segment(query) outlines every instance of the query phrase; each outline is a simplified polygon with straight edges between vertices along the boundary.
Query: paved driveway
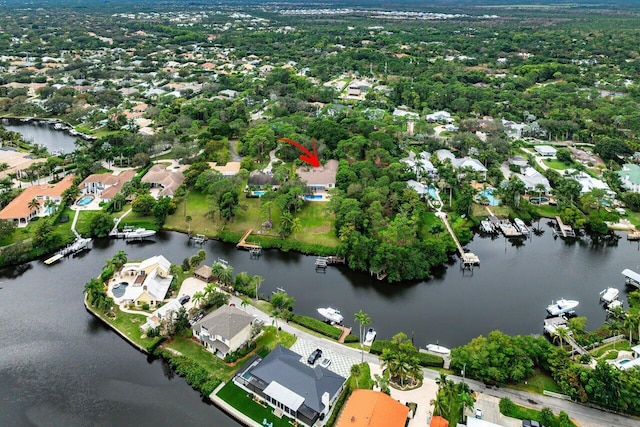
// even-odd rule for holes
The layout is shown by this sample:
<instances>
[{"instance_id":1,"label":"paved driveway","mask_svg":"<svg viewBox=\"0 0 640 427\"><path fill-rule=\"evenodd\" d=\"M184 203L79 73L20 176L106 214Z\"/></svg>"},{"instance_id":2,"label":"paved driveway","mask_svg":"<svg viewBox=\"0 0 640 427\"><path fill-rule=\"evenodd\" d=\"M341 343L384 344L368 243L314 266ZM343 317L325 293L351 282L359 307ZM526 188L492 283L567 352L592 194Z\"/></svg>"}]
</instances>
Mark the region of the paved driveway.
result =
<instances>
[{"instance_id":1,"label":"paved driveway","mask_svg":"<svg viewBox=\"0 0 640 427\"><path fill-rule=\"evenodd\" d=\"M323 359L327 358L332 361L328 368L328 369L347 379L350 375L351 366L360 362L345 355L334 352L329 346L315 343L304 339L305 338L298 338L291 348L291 350L301 355L300 362L306 364L308 356L317 348L322 349L322 356L316 363L317 366Z\"/></svg>"},{"instance_id":2,"label":"paved driveway","mask_svg":"<svg viewBox=\"0 0 640 427\"><path fill-rule=\"evenodd\" d=\"M186 278L183 282L177 294L176 298L179 298L185 295L188 295L192 298L184 306L187 311L190 311L194 306L193 299L193 295L197 292L203 292L206 285L205 282L195 278Z\"/></svg>"}]
</instances>

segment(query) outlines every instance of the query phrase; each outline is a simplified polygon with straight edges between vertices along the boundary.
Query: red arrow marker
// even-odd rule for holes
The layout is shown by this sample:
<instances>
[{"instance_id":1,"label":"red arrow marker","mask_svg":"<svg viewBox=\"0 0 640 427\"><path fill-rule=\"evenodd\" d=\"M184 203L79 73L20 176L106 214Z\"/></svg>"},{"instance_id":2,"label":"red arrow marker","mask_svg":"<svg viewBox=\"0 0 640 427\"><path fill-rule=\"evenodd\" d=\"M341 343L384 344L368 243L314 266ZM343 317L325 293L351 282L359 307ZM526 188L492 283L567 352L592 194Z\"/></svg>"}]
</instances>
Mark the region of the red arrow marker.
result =
<instances>
[{"instance_id":1,"label":"red arrow marker","mask_svg":"<svg viewBox=\"0 0 640 427\"><path fill-rule=\"evenodd\" d=\"M314 167L320 167L320 162L317 154L315 141L316 140L312 139L313 154L307 149L297 142L287 138L278 138L277 141L282 141L290 144L294 146L305 153L299 156L299 159L309 164Z\"/></svg>"}]
</instances>

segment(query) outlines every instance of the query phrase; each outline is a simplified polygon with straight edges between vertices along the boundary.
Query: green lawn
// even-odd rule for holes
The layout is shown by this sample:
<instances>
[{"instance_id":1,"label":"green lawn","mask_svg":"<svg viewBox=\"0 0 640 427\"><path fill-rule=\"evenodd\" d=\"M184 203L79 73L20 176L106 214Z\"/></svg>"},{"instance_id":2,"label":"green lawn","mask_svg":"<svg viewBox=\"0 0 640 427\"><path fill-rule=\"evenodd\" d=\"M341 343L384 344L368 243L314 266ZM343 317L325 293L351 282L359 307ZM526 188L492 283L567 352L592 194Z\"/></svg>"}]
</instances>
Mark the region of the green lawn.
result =
<instances>
[{"instance_id":1,"label":"green lawn","mask_svg":"<svg viewBox=\"0 0 640 427\"><path fill-rule=\"evenodd\" d=\"M230 381L217 394L217 396L236 409L241 412L246 416L262 425L264 418L275 427L291 427L287 417L283 415L280 419L273 414L273 410L270 406L264 407L262 406L249 397L248 393Z\"/></svg>"},{"instance_id":2,"label":"green lawn","mask_svg":"<svg viewBox=\"0 0 640 427\"><path fill-rule=\"evenodd\" d=\"M89 211L80 211L77 222L76 226L76 230L82 235L87 236L89 233L89 228L91 220L98 214L103 211L91 210ZM72 223L75 212L71 211L70 220L68 223L70 228L71 223Z\"/></svg>"},{"instance_id":3,"label":"green lawn","mask_svg":"<svg viewBox=\"0 0 640 427\"><path fill-rule=\"evenodd\" d=\"M591 350L590 353L593 357L599 358L607 353L611 351L617 351L616 352L623 350L630 350L630 346L629 341L623 340L614 343L610 343L596 348Z\"/></svg>"},{"instance_id":4,"label":"green lawn","mask_svg":"<svg viewBox=\"0 0 640 427\"><path fill-rule=\"evenodd\" d=\"M543 159L543 162L550 168L558 170L565 170L573 167L576 165L571 164L567 164L556 159Z\"/></svg>"},{"instance_id":5,"label":"green lawn","mask_svg":"<svg viewBox=\"0 0 640 427\"><path fill-rule=\"evenodd\" d=\"M553 392L562 393L560 386L547 374L537 369L535 375L526 381L526 383L510 384L509 387L514 389L526 391L533 393L542 394L544 390L552 391Z\"/></svg>"},{"instance_id":6,"label":"green lawn","mask_svg":"<svg viewBox=\"0 0 640 427\"><path fill-rule=\"evenodd\" d=\"M163 345L163 347L176 351L194 361L201 366L216 378L223 380L227 380L232 378L235 368L224 363L223 360L208 351L201 345L188 338L180 337L176 337L171 341Z\"/></svg>"},{"instance_id":7,"label":"green lawn","mask_svg":"<svg viewBox=\"0 0 640 427\"><path fill-rule=\"evenodd\" d=\"M144 348L151 348L161 339L157 337L153 338L142 337L143 333L139 326L146 322L146 316L122 312L117 308L115 308L116 317L113 319L108 318L97 310L96 312L99 316L102 319L116 328L130 339Z\"/></svg>"},{"instance_id":8,"label":"green lawn","mask_svg":"<svg viewBox=\"0 0 640 427\"><path fill-rule=\"evenodd\" d=\"M537 420L539 421L541 419L540 415L540 411L530 408L525 407L514 403L514 408L512 412L507 414L506 412L502 414L509 417L516 418L522 420L526 419ZM576 426L575 425L572 420L572 425ZM556 417L557 420L557 414Z\"/></svg>"}]
</instances>

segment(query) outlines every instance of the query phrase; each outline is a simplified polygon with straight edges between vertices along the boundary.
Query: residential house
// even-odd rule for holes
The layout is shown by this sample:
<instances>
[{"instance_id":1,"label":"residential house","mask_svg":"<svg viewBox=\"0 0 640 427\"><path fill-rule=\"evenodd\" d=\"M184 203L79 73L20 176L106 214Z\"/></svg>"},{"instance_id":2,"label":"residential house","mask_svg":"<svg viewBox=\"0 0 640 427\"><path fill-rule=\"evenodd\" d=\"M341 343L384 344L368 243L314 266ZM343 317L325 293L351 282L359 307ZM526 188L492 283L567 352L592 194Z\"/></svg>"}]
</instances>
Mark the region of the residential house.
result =
<instances>
[{"instance_id":1,"label":"residential house","mask_svg":"<svg viewBox=\"0 0 640 427\"><path fill-rule=\"evenodd\" d=\"M480 177L481 182L486 180L487 168L479 161L477 159L466 156L462 158L456 158L454 154L450 151L445 149L439 149L435 153L439 160L444 161L442 162L449 160L454 168L454 169L458 170L469 169L475 172L477 172Z\"/></svg>"},{"instance_id":2,"label":"residential house","mask_svg":"<svg viewBox=\"0 0 640 427\"><path fill-rule=\"evenodd\" d=\"M586 193L596 189L604 190L608 196L615 197L615 192L613 192L605 182L596 178L592 177L584 172L580 172L572 177L582 186L581 193Z\"/></svg>"},{"instance_id":3,"label":"residential house","mask_svg":"<svg viewBox=\"0 0 640 427\"><path fill-rule=\"evenodd\" d=\"M408 166L416 175L417 179L426 178L424 177L434 178L437 174L437 170L433 164L430 160L431 154L427 152L421 152L416 156L414 152L409 152L409 156L400 160L400 161Z\"/></svg>"},{"instance_id":4,"label":"residential house","mask_svg":"<svg viewBox=\"0 0 640 427\"><path fill-rule=\"evenodd\" d=\"M527 167L522 170L522 173L517 175L520 180L524 183L527 193L531 193L536 194L540 192L538 185L540 185L544 187L543 195L547 195L551 190L551 186L547 178L532 167Z\"/></svg>"},{"instance_id":5,"label":"residential house","mask_svg":"<svg viewBox=\"0 0 640 427\"><path fill-rule=\"evenodd\" d=\"M58 204L62 201L62 196L63 192L72 186L74 177L70 174L54 185L47 184L35 185L28 187L14 199L3 209L0 212L0 219L14 221L18 227L25 227L33 217L37 216L43 206L49 201ZM32 200L38 201L38 206L30 206Z\"/></svg>"},{"instance_id":6,"label":"residential house","mask_svg":"<svg viewBox=\"0 0 640 427\"><path fill-rule=\"evenodd\" d=\"M192 326L193 336L201 342L204 348L218 356L223 358L228 354L237 350L247 343L251 337L251 331L255 318L244 311L233 306L224 305L206 316Z\"/></svg>"},{"instance_id":7,"label":"residential house","mask_svg":"<svg viewBox=\"0 0 640 427\"><path fill-rule=\"evenodd\" d=\"M555 157L557 152L557 151L554 147L547 145L535 145L534 149L540 156L545 157Z\"/></svg>"},{"instance_id":8,"label":"residential house","mask_svg":"<svg viewBox=\"0 0 640 427\"><path fill-rule=\"evenodd\" d=\"M624 363L617 362L617 366L622 370L626 370L631 368L640 366L640 345L636 345L630 349L632 353L630 360Z\"/></svg>"},{"instance_id":9,"label":"residential house","mask_svg":"<svg viewBox=\"0 0 640 427\"><path fill-rule=\"evenodd\" d=\"M392 398L386 394L378 391L363 389L355 389L342 408L339 418L337 420L336 427L404 427L407 422L407 418L409 411L409 407Z\"/></svg>"},{"instance_id":10,"label":"residential house","mask_svg":"<svg viewBox=\"0 0 640 427\"><path fill-rule=\"evenodd\" d=\"M182 306L178 299L172 299L167 303L163 305L153 312L147 319L145 323L140 326L141 330L146 332L150 329L153 329L161 325L162 320L169 319L173 324L176 315Z\"/></svg>"},{"instance_id":11,"label":"residential house","mask_svg":"<svg viewBox=\"0 0 640 427\"><path fill-rule=\"evenodd\" d=\"M228 89L224 89L226 90L220 90L218 94L231 100L235 99L239 94L239 92L234 90Z\"/></svg>"},{"instance_id":12,"label":"residential house","mask_svg":"<svg viewBox=\"0 0 640 427\"><path fill-rule=\"evenodd\" d=\"M159 255L147 259L139 263L127 263L121 268L120 277L129 284L128 285L122 297L113 299L119 304L131 304L139 308L147 304L151 307L156 307L164 301L167 292L170 286L173 277L170 273L171 264L164 256Z\"/></svg>"},{"instance_id":13,"label":"residential house","mask_svg":"<svg viewBox=\"0 0 640 427\"><path fill-rule=\"evenodd\" d=\"M422 197L429 195L430 195L429 187L417 181L413 180L409 180L408 182L407 180L407 186L415 191Z\"/></svg>"},{"instance_id":14,"label":"residential house","mask_svg":"<svg viewBox=\"0 0 640 427\"><path fill-rule=\"evenodd\" d=\"M408 107L407 107L403 105L396 108L395 108L392 114L394 118L402 117L408 119L406 120L410 120L417 121L420 117L418 113L413 112L409 111Z\"/></svg>"},{"instance_id":15,"label":"residential house","mask_svg":"<svg viewBox=\"0 0 640 427\"><path fill-rule=\"evenodd\" d=\"M296 172L303 182L314 191L325 191L334 188L336 183L336 178L339 162L333 159L327 161L325 165L318 167L302 166L297 168Z\"/></svg>"},{"instance_id":16,"label":"residential house","mask_svg":"<svg viewBox=\"0 0 640 427\"><path fill-rule=\"evenodd\" d=\"M428 113L425 117L428 122L448 123L452 123L455 121L454 120L449 112L445 111L439 111L429 114Z\"/></svg>"},{"instance_id":17,"label":"residential house","mask_svg":"<svg viewBox=\"0 0 640 427\"><path fill-rule=\"evenodd\" d=\"M110 173L96 174L89 175L79 186L82 194L92 194L106 202L110 201L121 189L124 184L132 179L136 174L134 170L127 170L122 172L118 175L114 175Z\"/></svg>"},{"instance_id":18,"label":"residential house","mask_svg":"<svg viewBox=\"0 0 640 427\"><path fill-rule=\"evenodd\" d=\"M431 419L431 421L429 425L429 427L447 427L449 426L449 422L444 418L443 417L438 415L434 415Z\"/></svg>"},{"instance_id":19,"label":"residential house","mask_svg":"<svg viewBox=\"0 0 640 427\"><path fill-rule=\"evenodd\" d=\"M528 160L520 156L515 156L508 159L508 161L509 165L513 165L518 167L522 169L522 168L526 168L528 165Z\"/></svg>"},{"instance_id":20,"label":"residential house","mask_svg":"<svg viewBox=\"0 0 640 427\"><path fill-rule=\"evenodd\" d=\"M248 363L249 368L243 371L234 378L234 382L281 412L308 426L312 426L318 419L327 417L344 387L346 378L318 365L312 367L305 363L304 357L282 346L278 346L263 359L258 358Z\"/></svg>"},{"instance_id":21,"label":"residential house","mask_svg":"<svg viewBox=\"0 0 640 427\"><path fill-rule=\"evenodd\" d=\"M619 176L621 180L622 186L627 190L636 193L640 193L640 166L633 164L624 164L621 170L616 172Z\"/></svg>"},{"instance_id":22,"label":"residential house","mask_svg":"<svg viewBox=\"0 0 640 427\"><path fill-rule=\"evenodd\" d=\"M184 181L184 174L179 170L170 170L161 164L154 164L141 180L142 183L147 183L151 185L151 193L155 198L166 197L172 197L177 189Z\"/></svg>"},{"instance_id":23,"label":"residential house","mask_svg":"<svg viewBox=\"0 0 640 427\"><path fill-rule=\"evenodd\" d=\"M276 188L281 184L271 175L258 170L255 170L250 173L248 180L248 185L251 186L262 189L265 188Z\"/></svg>"}]
</instances>

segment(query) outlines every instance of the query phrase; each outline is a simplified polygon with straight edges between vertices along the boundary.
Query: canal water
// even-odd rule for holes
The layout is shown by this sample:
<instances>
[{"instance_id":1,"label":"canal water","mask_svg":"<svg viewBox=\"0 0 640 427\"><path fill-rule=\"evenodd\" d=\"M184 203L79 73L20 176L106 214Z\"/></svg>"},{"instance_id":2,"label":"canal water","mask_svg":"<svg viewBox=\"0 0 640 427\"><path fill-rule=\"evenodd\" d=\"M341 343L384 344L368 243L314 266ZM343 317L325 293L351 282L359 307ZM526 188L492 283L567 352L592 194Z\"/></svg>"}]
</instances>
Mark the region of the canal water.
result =
<instances>
[{"instance_id":1,"label":"canal water","mask_svg":"<svg viewBox=\"0 0 640 427\"><path fill-rule=\"evenodd\" d=\"M92 250L49 266L37 261L0 273L0 340L0 426L177 425L237 425L214 406L202 402L200 396L161 362L149 360L86 312L82 304L84 283L99 272L105 260L122 248L132 260L162 254L175 264L197 252L200 246L191 246L183 234L161 232L151 241L128 244L120 240L95 240ZM471 271L461 271L455 260L429 281L389 285L343 267L328 267L325 273L315 273L314 257L268 250L257 260L232 245L210 240L204 244L209 265L220 257L230 262L236 272L244 271L266 277L259 293L269 295L280 286L296 299L294 312L317 317L317 307L330 306L342 310L346 324L354 326L353 314L361 309L368 314L381 339L387 339L400 330L408 334L418 346L436 342L453 348L497 328L511 334L541 334L546 305L553 299L564 297L580 300L578 314L589 317L589 327L595 327L605 319L605 311L599 303L599 291L609 286L625 289L621 271L625 268L639 269L640 246L625 239L597 242L587 239L571 243L553 237L551 227L543 222L539 225L544 234L520 241L476 237L467 247L481 259L482 266Z\"/></svg>"},{"instance_id":2,"label":"canal water","mask_svg":"<svg viewBox=\"0 0 640 427\"><path fill-rule=\"evenodd\" d=\"M75 142L77 137L72 136L68 132L54 129L52 124L45 121L32 121L28 123L24 123L16 119L2 119L2 125L9 131L19 132L23 136L25 140L38 145L44 145L50 153L61 151L67 155L75 150Z\"/></svg>"}]
</instances>

